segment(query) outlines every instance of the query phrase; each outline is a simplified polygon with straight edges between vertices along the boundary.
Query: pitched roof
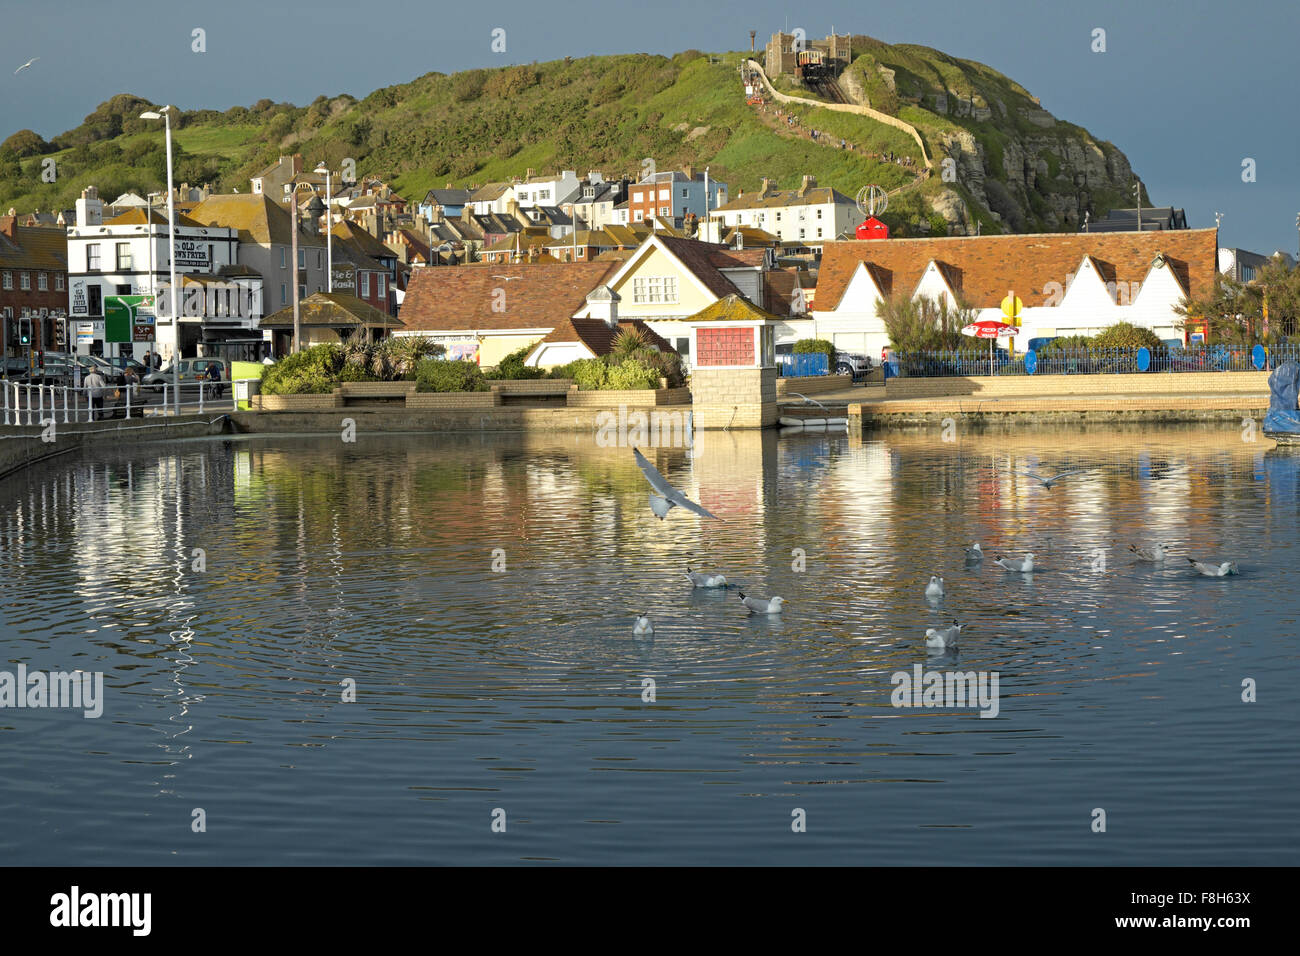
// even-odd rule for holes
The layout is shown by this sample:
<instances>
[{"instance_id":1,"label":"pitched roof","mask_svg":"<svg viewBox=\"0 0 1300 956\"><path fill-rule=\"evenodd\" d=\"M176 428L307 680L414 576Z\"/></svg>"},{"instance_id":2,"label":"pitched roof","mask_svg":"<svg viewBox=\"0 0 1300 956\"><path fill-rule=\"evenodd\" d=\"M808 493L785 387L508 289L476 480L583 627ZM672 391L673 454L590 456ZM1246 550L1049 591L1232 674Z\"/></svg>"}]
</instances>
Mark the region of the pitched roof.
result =
<instances>
[{"instance_id":1,"label":"pitched roof","mask_svg":"<svg viewBox=\"0 0 1300 956\"><path fill-rule=\"evenodd\" d=\"M894 289L913 290L932 259L960 270L962 296L975 308L995 308L1012 288L1028 307L1043 306L1052 293L1044 288L1054 281L1064 286L1067 276L1076 272L1085 255L1092 255L1113 270L1114 282L1144 282L1157 255L1163 253L1176 270L1183 265L1184 286L1194 299L1212 292L1217 260L1217 229L1171 231L1045 234L826 242L824 246L816 298L819 311L835 309L859 263L871 265L879 283L883 269ZM882 282L882 290L890 294L889 286Z\"/></svg>"},{"instance_id":2,"label":"pitched roof","mask_svg":"<svg viewBox=\"0 0 1300 956\"><path fill-rule=\"evenodd\" d=\"M40 227L14 226L15 235L13 240L0 233L0 264L7 268L30 269L57 272L66 272L68 268L67 255L67 234L63 230Z\"/></svg>"},{"instance_id":3,"label":"pitched roof","mask_svg":"<svg viewBox=\"0 0 1300 956\"><path fill-rule=\"evenodd\" d=\"M565 318L538 344L580 342L588 347L595 356L602 356L612 352L615 341L621 331L632 329L640 332L648 344L662 352L672 352L674 347L665 339L656 333L641 319L618 320L617 328L610 327L603 319L579 319Z\"/></svg>"},{"instance_id":4,"label":"pitched roof","mask_svg":"<svg viewBox=\"0 0 1300 956\"><path fill-rule=\"evenodd\" d=\"M373 259L393 258L397 255L380 240L358 225L345 220L337 223L331 231L335 239L353 243L361 253Z\"/></svg>"},{"instance_id":5,"label":"pitched roof","mask_svg":"<svg viewBox=\"0 0 1300 956\"><path fill-rule=\"evenodd\" d=\"M501 197L513 184L505 182L498 182L494 183L488 183L481 186L471 192L471 201L493 201Z\"/></svg>"},{"instance_id":6,"label":"pitched roof","mask_svg":"<svg viewBox=\"0 0 1300 956\"><path fill-rule=\"evenodd\" d=\"M190 217L201 225L219 226L237 229L240 241L262 245L279 244L289 245L292 241L292 219L288 210L264 194L215 194L191 209ZM299 247L324 247L325 238L306 231L300 221L298 236Z\"/></svg>"},{"instance_id":7,"label":"pitched roof","mask_svg":"<svg viewBox=\"0 0 1300 956\"><path fill-rule=\"evenodd\" d=\"M104 220L104 225L144 225L149 222L166 227L168 223L164 210L155 208L147 219L145 209L136 207L110 219ZM202 227L207 224L197 221L189 216L181 214L178 210L176 214L176 226Z\"/></svg>"},{"instance_id":8,"label":"pitched roof","mask_svg":"<svg viewBox=\"0 0 1300 956\"><path fill-rule=\"evenodd\" d=\"M339 328L349 328L355 326L401 328L404 323L351 294L318 292L299 300L300 324L304 326ZM260 323L262 327L293 327L293 308L290 306L263 318Z\"/></svg>"},{"instance_id":9,"label":"pitched roof","mask_svg":"<svg viewBox=\"0 0 1300 956\"><path fill-rule=\"evenodd\" d=\"M740 294L729 294L689 317L686 321L690 322L711 321L741 321L760 320L777 321L780 317L758 307Z\"/></svg>"},{"instance_id":10,"label":"pitched roof","mask_svg":"<svg viewBox=\"0 0 1300 956\"><path fill-rule=\"evenodd\" d=\"M807 190L803 196L799 196L799 189L783 190L774 190L765 195L755 191L735 198L712 211L720 213L752 209L833 203L853 205L854 201L845 195L830 187L812 187Z\"/></svg>"},{"instance_id":11,"label":"pitched roof","mask_svg":"<svg viewBox=\"0 0 1300 956\"><path fill-rule=\"evenodd\" d=\"M470 200L471 194L469 190L461 188L447 188L443 189L430 189L425 196L423 202L427 204L434 203L441 205L463 205Z\"/></svg>"},{"instance_id":12,"label":"pitched roof","mask_svg":"<svg viewBox=\"0 0 1300 956\"><path fill-rule=\"evenodd\" d=\"M721 298L740 291L729 279L720 272L712 260L713 254L735 252L719 244L708 243L660 234L656 234L656 238L675 256L716 296Z\"/></svg>"},{"instance_id":13,"label":"pitched roof","mask_svg":"<svg viewBox=\"0 0 1300 956\"><path fill-rule=\"evenodd\" d=\"M475 329L553 329L584 306L587 294L619 267L616 262L481 264L473 266L424 269L413 272L399 315L409 328L418 331L455 331ZM506 311L498 311L504 297Z\"/></svg>"}]
</instances>

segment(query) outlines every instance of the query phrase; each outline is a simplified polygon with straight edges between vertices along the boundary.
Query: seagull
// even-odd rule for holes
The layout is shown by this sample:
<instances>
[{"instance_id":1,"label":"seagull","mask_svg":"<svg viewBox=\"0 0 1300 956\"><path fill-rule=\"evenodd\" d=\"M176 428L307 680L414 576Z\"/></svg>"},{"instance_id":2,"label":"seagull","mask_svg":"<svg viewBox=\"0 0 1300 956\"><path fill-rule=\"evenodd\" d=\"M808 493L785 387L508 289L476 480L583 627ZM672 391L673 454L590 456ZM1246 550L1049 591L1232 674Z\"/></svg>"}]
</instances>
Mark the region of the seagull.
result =
<instances>
[{"instance_id":1,"label":"seagull","mask_svg":"<svg viewBox=\"0 0 1300 956\"><path fill-rule=\"evenodd\" d=\"M648 615L642 615L636 619L633 630L634 636L653 636L653 627Z\"/></svg>"},{"instance_id":2,"label":"seagull","mask_svg":"<svg viewBox=\"0 0 1300 956\"><path fill-rule=\"evenodd\" d=\"M942 629L928 628L925 635L925 645L930 648L944 648L956 646L963 625L958 623L954 620L953 624Z\"/></svg>"},{"instance_id":3,"label":"seagull","mask_svg":"<svg viewBox=\"0 0 1300 956\"><path fill-rule=\"evenodd\" d=\"M1221 577L1240 573L1235 562L1224 562L1218 565L1197 561L1189 557L1188 560L1201 575L1212 577Z\"/></svg>"},{"instance_id":4,"label":"seagull","mask_svg":"<svg viewBox=\"0 0 1300 956\"><path fill-rule=\"evenodd\" d=\"M15 75L32 66L41 57L34 57L30 59L16 70L14 72Z\"/></svg>"},{"instance_id":5,"label":"seagull","mask_svg":"<svg viewBox=\"0 0 1300 956\"><path fill-rule=\"evenodd\" d=\"M1032 573L1034 566L1034 553L1026 553L1025 558L1019 561L1000 556L994 562L1009 571L1014 571L1024 573Z\"/></svg>"},{"instance_id":6,"label":"seagull","mask_svg":"<svg viewBox=\"0 0 1300 956\"><path fill-rule=\"evenodd\" d=\"M926 598L933 601L937 601L943 598L945 593L943 579L937 576L932 575L925 591Z\"/></svg>"},{"instance_id":7,"label":"seagull","mask_svg":"<svg viewBox=\"0 0 1300 956\"><path fill-rule=\"evenodd\" d=\"M743 604L753 613L779 614L783 610L784 599L778 596L767 600L746 596L744 592L740 592L740 598Z\"/></svg>"},{"instance_id":8,"label":"seagull","mask_svg":"<svg viewBox=\"0 0 1300 956\"><path fill-rule=\"evenodd\" d=\"M522 276L513 276L497 275L493 275L490 277L500 279L507 282L516 279L522 278Z\"/></svg>"},{"instance_id":9,"label":"seagull","mask_svg":"<svg viewBox=\"0 0 1300 956\"><path fill-rule=\"evenodd\" d=\"M1065 477L1091 470L1086 468L1078 468L1061 472L1050 478L1045 478L1033 472L1021 471L1013 471L1013 473L1034 479L1042 484L1045 489L1051 490L1052 486Z\"/></svg>"},{"instance_id":10,"label":"seagull","mask_svg":"<svg viewBox=\"0 0 1300 956\"><path fill-rule=\"evenodd\" d=\"M981 546L978 542L974 542L970 548L965 549L965 558L968 563L977 563L982 562L984 555Z\"/></svg>"},{"instance_id":11,"label":"seagull","mask_svg":"<svg viewBox=\"0 0 1300 956\"><path fill-rule=\"evenodd\" d=\"M692 571L688 564L686 572L688 578L696 588L719 588L726 587L727 583L724 575Z\"/></svg>"},{"instance_id":12,"label":"seagull","mask_svg":"<svg viewBox=\"0 0 1300 956\"><path fill-rule=\"evenodd\" d=\"M1135 554L1139 562L1158 563L1163 563L1166 556L1166 551L1172 546L1166 543L1155 543L1149 548L1141 548L1135 545L1129 545L1129 551Z\"/></svg>"},{"instance_id":13,"label":"seagull","mask_svg":"<svg viewBox=\"0 0 1300 956\"><path fill-rule=\"evenodd\" d=\"M643 472L653 489L649 496L650 506L654 514L662 520L674 506L679 506L703 516L717 520L725 521L689 499L666 480L662 475L635 447L634 454L636 462Z\"/></svg>"}]
</instances>

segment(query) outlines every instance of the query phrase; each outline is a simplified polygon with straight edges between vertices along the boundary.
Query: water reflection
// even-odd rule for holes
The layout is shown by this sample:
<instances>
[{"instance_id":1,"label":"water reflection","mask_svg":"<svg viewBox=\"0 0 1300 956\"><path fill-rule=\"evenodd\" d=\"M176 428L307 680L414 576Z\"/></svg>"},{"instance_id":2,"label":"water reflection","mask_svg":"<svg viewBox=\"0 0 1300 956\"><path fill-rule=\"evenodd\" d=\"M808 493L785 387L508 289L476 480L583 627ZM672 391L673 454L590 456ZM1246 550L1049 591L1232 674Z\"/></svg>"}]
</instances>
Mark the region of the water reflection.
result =
<instances>
[{"instance_id":1,"label":"water reflection","mask_svg":"<svg viewBox=\"0 0 1300 956\"><path fill-rule=\"evenodd\" d=\"M1114 843L1109 859L1191 863L1248 845L1261 862L1295 844L1260 834L1290 833L1285 721L1253 719L1236 686L1242 676L1294 677L1296 458L1242 441L1234 428L969 434L950 444L925 431L871 435L700 432L693 447L647 453L666 478L727 522L653 518L629 449L600 449L585 435L490 435L219 439L91 451L0 483L0 574L5 582L0 638L11 662L105 670L110 710L92 727L29 711L0 714L0 750L30 775L0 783L0 800L16 810L0 841L9 858L48 863L54 826L117 862L323 862L344 848L362 862L413 862L409 832L433 833L449 859L609 861L632 846L647 861L802 859L780 840L789 805L814 805L838 824L807 842L821 860L850 862L869 845L874 859L910 863L924 832L969 828L968 862L1082 862L1097 852L1058 809L1123 791L1134 815L1151 803L1232 807L1237 796L1225 768L1249 756L1254 767L1251 813L1143 818L1143 835ZM916 665L1001 673L1001 717L892 708L890 675ZM1134 564L1127 546L1170 540L1179 555L1239 560L1240 579L1199 579L1177 559L1162 566ZM687 563L722 571L735 586L788 600L781 616L747 615L735 588L693 591L682 574ZM516 844L486 843L482 795L490 807L509 799L529 821ZM225 815L222 841L188 842L190 807ZM921 642L926 627L965 623L960 648L931 656ZM1091 470L1047 491L1010 468ZM614 821L620 838L602 842L563 821ZM1005 573L992 558L1036 553L1034 574ZM944 576L948 594L934 607L922 594L930 573ZM648 610L656 626L652 642L633 639L632 619ZM967 569L962 549L978 539L989 557ZM84 779L90 792L62 793L59 780ZM654 704L641 700L645 677L658 685ZM108 821L115 838L89 840Z\"/></svg>"}]
</instances>

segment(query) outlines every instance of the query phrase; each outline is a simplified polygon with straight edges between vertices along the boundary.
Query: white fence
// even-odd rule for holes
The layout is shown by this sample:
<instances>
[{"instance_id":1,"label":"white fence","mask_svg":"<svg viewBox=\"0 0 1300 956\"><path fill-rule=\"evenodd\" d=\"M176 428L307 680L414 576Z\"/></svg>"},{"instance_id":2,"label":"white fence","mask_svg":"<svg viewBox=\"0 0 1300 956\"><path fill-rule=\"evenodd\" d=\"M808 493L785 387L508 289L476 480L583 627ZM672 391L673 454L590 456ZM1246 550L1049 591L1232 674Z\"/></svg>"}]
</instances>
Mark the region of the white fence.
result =
<instances>
[{"instance_id":1,"label":"white fence","mask_svg":"<svg viewBox=\"0 0 1300 956\"><path fill-rule=\"evenodd\" d=\"M182 385L179 391L172 385L163 385L160 391L142 387L110 386L99 389L101 396L98 402L93 401L87 386L32 385L0 381L0 390L3 394L3 425L40 425L50 421L67 423L149 416L179 415L184 413L201 414L206 410L229 409L233 404L230 381Z\"/></svg>"}]
</instances>

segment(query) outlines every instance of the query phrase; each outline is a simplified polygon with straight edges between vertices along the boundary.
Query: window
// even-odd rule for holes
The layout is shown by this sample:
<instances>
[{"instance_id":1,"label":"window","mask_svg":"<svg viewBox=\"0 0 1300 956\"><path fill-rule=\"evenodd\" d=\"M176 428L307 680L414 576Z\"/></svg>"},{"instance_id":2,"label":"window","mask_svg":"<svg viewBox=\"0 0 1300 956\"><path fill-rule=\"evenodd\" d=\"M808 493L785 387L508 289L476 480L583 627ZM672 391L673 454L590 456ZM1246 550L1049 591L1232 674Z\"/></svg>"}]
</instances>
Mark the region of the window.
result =
<instances>
[{"instance_id":1,"label":"window","mask_svg":"<svg viewBox=\"0 0 1300 956\"><path fill-rule=\"evenodd\" d=\"M639 277L634 279L633 286L633 303L649 304L672 303L678 302L676 277Z\"/></svg>"},{"instance_id":2,"label":"window","mask_svg":"<svg viewBox=\"0 0 1300 956\"><path fill-rule=\"evenodd\" d=\"M298 269L306 269L306 253L305 249L299 249L298 254Z\"/></svg>"},{"instance_id":3,"label":"window","mask_svg":"<svg viewBox=\"0 0 1300 956\"><path fill-rule=\"evenodd\" d=\"M639 222L643 221L643 212L639 209L634 212L634 221Z\"/></svg>"},{"instance_id":4,"label":"window","mask_svg":"<svg viewBox=\"0 0 1300 956\"><path fill-rule=\"evenodd\" d=\"M590 199L594 198L595 191L593 186L584 187L584 199Z\"/></svg>"},{"instance_id":5,"label":"window","mask_svg":"<svg viewBox=\"0 0 1300 956\"><path fill-rule=\"evenodd\" d=\"M537 200L549 199L551 194L549 190L539 190L537 194Z\"/></svg>"},{"instance_id":6,"label":"window","mask_svg":"<svg viewBox=\"0 0 1300 956\"><path fill-rule=\"evenodd\" d=\"M118 272L130 271L132 267L132 255L130 243L126 242L118 242L116 245L116 267Z\"/></svg>"},{"instance_id":7,"label":"window","mask_svg":"<svg viewBox=\"0 0 1300 956\"><path fill-rule=\"evenodd\" d=\"M671 214L671 206L661 206L660 209L660 215L667 216Z\"/></svg>"},{"instance_id":8,"label":"window","mask_svg":"<svg viewBox=\"0 0 1300 956\"><path fill-rule=\"evenodd\" d=\"M670 190L667 186L659 189L659 194L658 198L661 200L668 200L670 197Z\"/></svg>"},{"instance_id":9,"label":"window","mask_svg":"<svg viewBox=\"0 0 1300 956\"><path fill-rule=\"evenodd\" d=\"M775 214L775 218L776 222L780 222L781 220L781 214L778 210Z\"/></svg>"},{"instance_id":10,"label":"window","mask_svg":"<svg viewBox=\"0 0 1300 956\"><path fill-rule=\"evenodd\" d=\"M19 279L20 289L24 291L30 291L31 285L30 273L24 271L19 273Z\"/></svg>"},{"instance_id":11,"label":"window","mask_svg":"<svg viewBox=\"0 0 1300 956\"><path fill-rule=\"evenodd\" d=\"M66 291L66 278L64 274L60 273L56 275L56 291Z\"/></svg>"},{"instance_id":12,"label":"window","mask_svg":"<svg viewBox=\"0 0 1300 956\"><path fill-rule=\"evenodd\" d=\"M298 288L299 290L299 300L303 299L307 297L307 287L305 283L300 283Z\"/></svg>"},{"instance_id":13,"label":"window","mask_svg":"<svg viewBox=\"0 0 1300 956\"><path fill-rule=\"evenodd\" d=\"M801 227L799 230L799 238L803 239L804 237L805 239L805 229Z\"/></svg>"},{"instance_id":14,"label":"window","mask_svg":"<svg viewBox=\"0 0 1300 956\"><path fill-rule=\"evenodd\" d=\"M386 285L385 276L381 274L376 276L376 296L382 299L386 298Z\"/></svg>"},{"instance_id":15,"label":"window","mask_svg":"<svg viewBox=\"0 0 1300 956\"><path fill-rule=\"evenodd\" d=\"M37 285L39 291L48 291L49 287L48 277L47 273L42 272L38 274Z\"/></svg>"},{"instance_id":16,"label":"window","mask_svg":"<svg viewBox=\"0 0 1300 956\"><path fill-rule=\"evenodd\" d=\"M286 268L286 250L282 247L280 251L280 268L282 269Z\"/></svg>"},{"instance_id":17,"label":"window","mask_svg":"<svg viewBox=\"0 0 1300 956\"><path fill-rule=\"evenodd\" d=\"M820 207L817 210L817 218L820 219L823 217L823 211Z\"/></svg>"},{"instance_id":18,"label":"window","mask_svg":"<svg viewBox=\"0 0 1300 956\"><path fill-rule=\"evenodd\" d=\"M13 273L9 271L4 271L2 279L2 287L6 290L13 290Z\"/></svg>"},{"instance_id":19,"label":"window","mask_svg":"<svg viewBox=\"0 0 1300 956\"><path fill-rule=\"evenodd\" d=\"M281 293L280 297L282 306L287 304L288 300L287 293L287 284L282 283L280 287L280 291Z\"/></svg>"},{"instance_id":20,"label":"window","mask_svg":"<svg viewBox=\"0 0 1300 956\"><path fill-rule=\"evenodd\" d=\"M88 271L97 271L101 269L100 250L100 244L96 243L87 244L87 267Z\"/></svg>"},{"instance_id":21,"label":"window","mask_svg":"<svg viewBox=\"0 0 1300 956\"><path fill-rule=\"evenodd\" d=\"M370 272L360 272L360 290L359 297L366 298L370 296Z\"/></svg>"},{"instance_id":22,"label":"window","mask_svg":"<svg viewBox=\"0 0 1300 956\"><path fill-rule=\"evenodd\" d=\"M320 250L318 250L317 259L317 269L323 268L323 256Z\"/></svg>"},{"instance_id":23,"label":"window","mask_svg":"<svg viewBox=\"0 0 1300 956\"><path fill-rule=\"evenodd\" d=\"M682 357L689 357L690 353L690 339L688 335L687 337L678 337L676 340L676 350Z\"/></svg>"},{"instance_id":24,"label":"window","mask_svg":"<svg viewBox=\"0 0 1300 956\"><path fill-rule=\"evenodd\" d=\"M820 226L817 230L817 237L822 239L823 235L823 230Z\"/></svg>"},{"instance_id":25,"label":"window","mask_svg":"<svg viewBox=\"0 0 1300 956\"><path fill-rule=\"evenodd\" d=\"M689 190L683 187L681 195L683 199L688 198L689 194Z\"/></svg>"}]
</instances>

